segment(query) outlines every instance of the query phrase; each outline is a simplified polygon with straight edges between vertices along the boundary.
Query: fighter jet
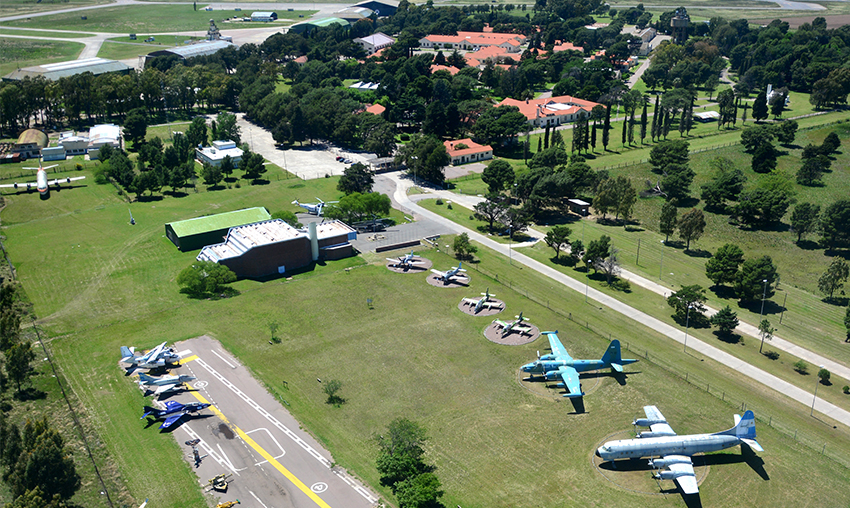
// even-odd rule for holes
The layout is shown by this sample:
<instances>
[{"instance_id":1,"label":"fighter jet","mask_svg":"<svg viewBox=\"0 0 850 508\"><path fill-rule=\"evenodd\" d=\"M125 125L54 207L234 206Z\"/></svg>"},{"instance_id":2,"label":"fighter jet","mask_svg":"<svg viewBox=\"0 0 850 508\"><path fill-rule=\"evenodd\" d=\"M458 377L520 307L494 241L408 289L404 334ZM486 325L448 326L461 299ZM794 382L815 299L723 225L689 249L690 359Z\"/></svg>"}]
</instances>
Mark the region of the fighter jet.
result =
<instances>
[{"instance_id":1,"label":"fighter jet","mask_svg":"<svg viewBox=\"0 0 850 508\"><path fill-rule=\"evenodd\" d=\"M465 305L474 305L474 313L476 314L485 308L489 309L492 308L496 308L500 309L504 306L502 302L491 301L490 298L495 296L495 294L489 294L489 289L488 287L485 293L479 293L484 297L479 299L471 298L463 298L461 302Z\"/></svg>"},{"instance_id":2,"label":"fighter jet","mask_svg":"<svg viewBox=\"0 0 850 508\"><path fill-rule=\"evenodd\" d=\"M164 423L158 428L163 429L167 429L187 415L196 413L212 405L208 403L193 402L186 404L182 404L175 401L167 401L165 404L165 409L158 409L148 406L143 406L144 414L140 419L144 419L152 416L154 420L165 419Z\"/></svg>"},{"instance_id":3,"label":"fighter jet","mask_svg":"<svg viewBox=\"0 0 850 508\"><path fill-rule=\"evenodd\" d=\"M451 269L445 272L433 269L430 271L438 276L437 279L442 280L446 284L452 282L456 282L452 279L456 278L464 280L458 282L464 282L470 278L464 274L466 270L462 268L462 261L458 266Z\"/></svg>"},{"instance_id":4,"label":"fighter jet","mask_svg":"<svg viewBox=\"0 0 850 508\"><path fill-rule=\"evenodd\" d=\"M170 348L165 348L167 340L146 354L136 357L134 348L123 346L120 348L122 357L120 362L132 365L130 368L136 367L143 368L154 369L178 362L180 357Z\"/></svg>"},{"instance_id":5,"label":"fighter jet","mask_svg":"<svg viewBox=\"0 0 850 508\"><path fill-rule=\"evenodd\" d=\"M414 254L412 250L410 253L402 257L394 258L386 258L386 260L391 262L390 266L406 269L413 268L415 264L423 262L418 259L421 256Z\"/></svg>"},{"instance_id":6,"label":"fighter jet","mask_svg":"<svg viewBox=\"0 0 850 508\"><path fill-rule=\"evenodd\" d=\"M197 378L187 375L175 375L163 376L156 378L147 375L142 372L139 376L139 386L145 387L146 393L152 389L156 396L166 393L179 390L184 388L184 384Z\"/></svg>"},{"instance_id":7,"label":"fighter jet","mask_svg":"<svg viewBox=\"0 0 850 508\"><path fill-rule=\"evenodd\" d=\"M297 199L292 202L292 204L299 206L305 209L308 213L313 215L322 216L323 210L326 205L331 204L338 203L338 201L325 202L317 197L318 203L300 203Z\"/></svg>"},{"instance_id":8,"label":"fighter jet","mask_svg":"<svg viewBox=\"0 0 850 508\"><path fill-rule=\"evenodd\" d=\"M499 327L501 327L502 338L513 332L517 332L521 335L526 334L530 334L532 327L522 324L523 322L528 320L528 318L524 318L522 312L519 315L515 316L516 320L507 322L500 320L494 320L494 323Z\"/></svg>"}]
</instances>

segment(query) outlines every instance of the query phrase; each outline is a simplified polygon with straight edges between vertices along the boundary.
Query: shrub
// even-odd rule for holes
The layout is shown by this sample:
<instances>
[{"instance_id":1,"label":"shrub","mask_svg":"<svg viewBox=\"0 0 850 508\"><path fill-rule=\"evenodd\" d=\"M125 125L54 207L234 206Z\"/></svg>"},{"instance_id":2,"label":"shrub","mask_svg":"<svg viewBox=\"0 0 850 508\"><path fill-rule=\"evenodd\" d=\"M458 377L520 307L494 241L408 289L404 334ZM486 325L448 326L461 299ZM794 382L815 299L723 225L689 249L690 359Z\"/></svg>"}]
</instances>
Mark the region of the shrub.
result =
<instances>
[{"instance_id":1,"label":"shrub","mask_svg":"<svg viewBox=\"0 0 850 508\"><path fill-rule=\"evenodd\" d=\"M775 351L769 350L770 351L765 351L764 354L765 356L772 360L776 360L780 357L779 353Z\"/></svg>"},{"instance_id":2,"label":"shrub","mask_svg":"<svg viewBox=\"0 0 850 508\"><path fill-rule=\"evenodd\" d=\"M399 138L402 141L409 141L410 137L409 134L403 133L402 133Z\"/></svg>"},{"instance_id":3,"label":"shrub","mask_svg":"<svg viewBox=\"0 0 850 508\"><path fill-rule=\"evenodd\" d=\"M843 388L843 392L846 394L850 394L850 386L845 385Z\"/></svg>"},{"instance_id":4,"label":"shrub","mask_svg":"<svg viewBox=\"0 0 850 508\"><path fill-rule=\"evenodd\" d=\"M442 199L438 198L436 201L436 205L443 205L443 203Z\"/></svg>"},{"instance_id":5,"label":"shrub","mask_svg":"<svg viewBox=\"0 0 850 508\"><path fill-rule=\"evenodd\" d=\"M793 366L796 371L801 374L806 374L808 366L807 365L804 360L800 360L795 363L794 364Z\"/></svg>"},{"instance_id":6,"label":"shrub","mask_svg":"<svg viewBox=\"0 0 850 508\"><path fill-rule=\"evenodd\" d=\"M453 209L452 206L453 205L449 202L447 205L447 209Z\"/></svg>"}]
</instances>

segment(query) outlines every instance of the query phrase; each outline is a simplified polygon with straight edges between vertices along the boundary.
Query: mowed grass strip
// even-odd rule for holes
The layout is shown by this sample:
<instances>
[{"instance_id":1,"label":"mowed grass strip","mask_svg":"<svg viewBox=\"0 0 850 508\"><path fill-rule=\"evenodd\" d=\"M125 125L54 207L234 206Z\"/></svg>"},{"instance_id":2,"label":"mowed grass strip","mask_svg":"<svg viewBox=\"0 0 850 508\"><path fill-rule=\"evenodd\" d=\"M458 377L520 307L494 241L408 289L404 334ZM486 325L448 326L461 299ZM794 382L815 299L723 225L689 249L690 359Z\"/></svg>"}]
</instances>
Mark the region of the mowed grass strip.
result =
<instances>
[{"instance_id":1,"label":"mowed grass strip","mask_svg":"<svg viewBox=\"0 0 850 508\"><path fill-rule=\"evenodd\" d=\"M0 37L0 75L5 75L19 68L71 60L75 59L82 51L85 45L75 42L51 41L43 41L32 39L4 38Z\"/></svg>"},{"instance_id":2,"label":"mowed grass strip","mask_svg":"<svg viewBox=\"0 0 850 508\"><path fill-rule=\"evenodd\" d=\"M43 0L39 2L34 2L31 0L4 0L0 6L0 16L4 17L22 14L42 12L46 11L88 6L100 4L109 3L108 0Z\"/></svg>"},{"instance_id":3,"label":"mowed grass strip","mask_svg":"<svg viewBox=\"0 0 850 508\"><path fill-rule=\"evenodd\" d=\"M37 39L45 37L58 38L85 38L92 37L96 34L85 33L65 32L41 30L24 30L4 28L0 27L0 35L23 36L30 37Z\"/></svg>"},{"instance_id":4,"label":"mowed grass strip","mask_svg":"<svg viewBox=\"0 0 850 508\"><path fill-rule=\"evenodd\" d=\"M547 348L544 338L523 347L498 346L484 339L482 331L492 318L469 317L456 309L460 297L474 295L488 287L508 304L504 317L523 311L542 329L558 329L565 345L576 358L599 358L608 343L608 334L699 377L714 379L730 400L744 401L846 454L846 428L832 429L810 420L807 412L771 390L756 386L718 365L682 354L676 344L612 312L585 304L583 298L482 248L479 265L533 294L546 295L561 315L472 270L472 286L464 291L435 288L424 283L425 275L394 274L385 269L382 255L334 262L287 280L237 282L241 296L220 301L192 300L179 293L173 278L194 259L195 253L181 253L164 238L164 222L247 206L265 206L272 210L301 195L330 195L336 178L308 182L272 181L270 185L195 194L129 205L138 224L130 227L125 203L117 201L110 186L91 186L95 199L73 191L57 193L44 202L33 196L16 196L3 213L13 224L5 229L8 248L40 318L53 337L51 344L72 388L86 404L132 495L165 506L194 506L199 487L177 444L137 420L142 397L116 364L120 345L146 347L164 340L175 341L207 333L221 340L278 398L285 399L300 422L330 448L336 461L377 488L372 435L397 416L406 416L422 423L430 433L429 453L447 490L446 503L467 506L561 506L645 503L656 497L626 491L601 478L590 463L593 450L612 433L630 431L629 423L645 404L658 404L680 433L728 429L734 407L689 385L649 360L636 364L623 387L609 376L587 377L587 413L572 416L572 404L560 397L537 397L517 383L517 368ZM739 458L738 449L717 455L720 461L700 490L706 504L738 506L781 502L788 493L828 505L845 494L846 469L759 422L759 440L771 452L762 456L771 481L765 481ZM342 380L343 408L327 406L316 377ZM281 323L281 345L268 345L268 324L272 319ZM421 252L441 267L456 261L435 251ZM648 473L637 480L641 489L658 492ZM590 326L592 332L564 317L568 314ZM798 482L802 470L818 481ZM684 505L679 495L671 495L669 504ZM127 453L128 442L146 453ZM529 464L546 464L545 476Z\"/></svg>"}]
</instances>

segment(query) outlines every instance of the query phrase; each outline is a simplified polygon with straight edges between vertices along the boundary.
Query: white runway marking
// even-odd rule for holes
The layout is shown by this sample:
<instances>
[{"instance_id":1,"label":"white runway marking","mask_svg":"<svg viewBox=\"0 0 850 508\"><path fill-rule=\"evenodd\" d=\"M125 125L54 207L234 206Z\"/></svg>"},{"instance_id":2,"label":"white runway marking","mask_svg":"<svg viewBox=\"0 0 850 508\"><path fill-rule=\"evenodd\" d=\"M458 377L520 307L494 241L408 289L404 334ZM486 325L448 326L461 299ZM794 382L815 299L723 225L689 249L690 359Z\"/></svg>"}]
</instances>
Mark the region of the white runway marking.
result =
<instances>
[{"instance_id":1,"label":"white runway marking","mask_svg":"<svg viewBox=\"0 0 850 508\"><path fill-rule=\"evenodd\" d=\"M220 465L229 468L235 475L240 476L237 469L235 469L229 461L222 457L211 448L205 441L186 424L182 424L179 428L185 431L193 439L199 439L199 446L207 455L211 457ZM244 470L244 468L239 470Z\"/></svg>"},{"instance_id":2,"label":"white runway marking","mask_svg":"<svg viewBox=\"0 0 850 508\"><path fill-rule=\"evenodd\" d=\"M281 454L277 456L273 457L273 459L277 460L285 455L285 451L283 448L267 428L258 428L246 433L247 436L255 432L260 431L265 431L274 443L277 445L281 452ZM257 466L270 462L268 460L263 461L255 464Z\"/></svg>"},{"instance_id":3,"label":"white runway marking","mask_svg":"<svg viewBox=\"0 0 850 508\"><path fill-rule=\"evenodd\" d=\"M177 353L178 356L182 358L187 356L191 354L191 350L187 349Z\"/></svg>"},{"instance_id":4,"label":"white runway marking","mask_svg":"<svg viewBox=\"0 0 850 508\"><path fill-rule=\"evenodd\" d=\"M254 492L249 490L249 493L265 508L269 508L253 493Z\"/></svg>"},{"instance_id":5,"label":"white runway marking","mask_svg":"<svg viewBox=\"0 0 850 508\"><path fill-rule=\"evenodd\" d=\"M234 369L237 368L236 366L231 363L223 357L217 353L213 350L210 351L223 361L229 365L230 367Z\"/></svg>"},{"instance_id":6,"label":"white runway marking","mask_svg":"<svg viewBox=\"0 0 850 508\"><path fill-rule=\"evenodd\" d=\"M233 472L238 476L239 476L238 471L244 470L248 468L244 468L237 470L232 464L232 463L226 455L222 448L221 448L220 444L216 445L220 452L222 456L222 459Z\"/></svg>"}]
</instances>

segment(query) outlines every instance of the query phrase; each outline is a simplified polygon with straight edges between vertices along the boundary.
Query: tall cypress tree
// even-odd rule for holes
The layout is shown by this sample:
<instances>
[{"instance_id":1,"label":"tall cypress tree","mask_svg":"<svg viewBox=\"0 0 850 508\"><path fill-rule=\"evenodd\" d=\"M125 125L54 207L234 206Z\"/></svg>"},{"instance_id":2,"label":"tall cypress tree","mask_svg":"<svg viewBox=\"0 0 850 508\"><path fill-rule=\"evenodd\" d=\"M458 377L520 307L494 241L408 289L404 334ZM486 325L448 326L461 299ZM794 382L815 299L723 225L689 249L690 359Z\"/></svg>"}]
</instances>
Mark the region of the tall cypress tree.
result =
<instances>
[{"instance_id":1,"label":"tall cypress tree","mask_svg":"<svg viewBox=\"0 0 850 508\"><path fill-rule=\"evenodd\" d=\"M733 112L732 120L733 128L736 124L737 118L737 114L738 106L740 102L740 98L736 98L734 105ZM693 108L693 103L692 106Z\"/></svg>"},{"instance_id":2,"label":"tall cypress tree","mask_svg":"<svg viewBox=\"0 0 850 508\"><path fill-rule=\"evenodd\" d=\"M622 132L622 137L621 142L624 147L626 144L627 137L628 123L628 116L624 115L623 125Z\"/></svg>"},{"instance_id":3,"label":"tall cypress tree","mask_svg":"<svg viewBox=\"0 0 850 508\"><path fill-rule=\"evenodd\" d=\"M543 146L544 150L549 148L549 146L550 126L548 124L545 129Z\"/></svg>"},{"instance_id":4,"label":"tall cypress tree","mask_svg":"<svg viewBox=\"0 0 850 508\"><path fill-rule=\"evenodd\" d=\"M610 104L606 108L606 115L603 127L602 141L604 150L607 151L607 147L609 143L610 137Z\"/></svg>"},{"instance_id":5,"label":"tall cypress tree","mask_svg":"<svg viewBox=\"0 0 850 508\"><path fill-rule=\"evenodd\" d=\"M752 116L754 120L759 121L768 118L768 107L766 93L763 89L759 93L756 98L752 108Z\"/></svg>"},{"instance_id":6,"label":"tall cypress tree","mask_svg":"<svg viewBox=\"0 0 850 508\"><path fill-rule=\"evenodd\" d=\"M641 117L641 121L640 136L641 144L644 144L644 140L647 134L647 123L648 119L647 104L645 100L644 102Z\"/></svg>"},{"instance_id":7,"label":"tall cypress tree","mask_svg":"<svg viewBox=\"0 0 850 508\"><path fill-rule=\"evenodd\" d=\"M629 145L632 145L634 141L634 132L635 118L634 119L635 110L633 108L629 117L628 138Z\"/></svg>"},{"instance_id":8,"label":"tall cypress tree","mask_svg":"<svg viewBox=\"0 0 850 508\"><path fill-rule=\"evenodd\" d=\"M671 125L671 114L665 107L663 113L662 131L663 137L667 139Z\"/></svg>"},{"instance_id":9,"label":"tall cypress tree","mask_svg":"<svg viewBox=\"0 0 850 508\"><path fill-rule=\"evenodd\" d=\"M595 152L597 144L597 123L598 123L595 119L592 126L591 137L591 146L593 151Z\"/></svg>"},{"instance_id":10,"label":"tall cypress tree","mask_svg":"<svg viewBox=\"0 0 850 508\"><path fill-rule=\"evenodd\" d=\"M651 136L651 140L654 142L656 138L660 137L659 135L660 131L659 126L661 120L660 115L660 96L656 95L654 110L654 114L652 123Z\"/></svg>"}]
</instances>

